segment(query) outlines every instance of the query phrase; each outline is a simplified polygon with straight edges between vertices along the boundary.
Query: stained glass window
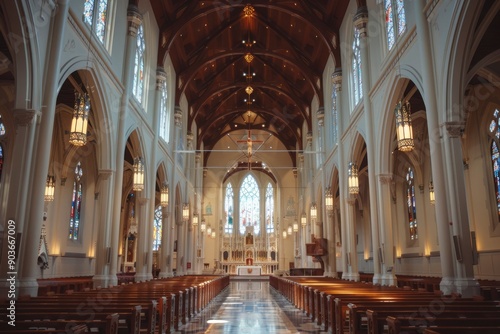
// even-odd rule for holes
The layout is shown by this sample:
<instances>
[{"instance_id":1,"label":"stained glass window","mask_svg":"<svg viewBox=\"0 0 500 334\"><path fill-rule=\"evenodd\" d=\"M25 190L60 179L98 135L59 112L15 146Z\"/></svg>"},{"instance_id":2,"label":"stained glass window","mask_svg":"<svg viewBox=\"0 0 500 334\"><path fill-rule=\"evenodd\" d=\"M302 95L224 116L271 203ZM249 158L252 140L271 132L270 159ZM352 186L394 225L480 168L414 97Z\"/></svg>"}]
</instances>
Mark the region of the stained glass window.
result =
<instances>
[{"instance_id":1,"label":"stained glass window","mask_svg":"<svg viewBox=\"0 0 500 334\"><path fill-rule=\"evenodd\" d=\"M74 179L72 195L71 209L70 213L69 230L69 239L74 240L78 240L79 236L79 232L81 223L81 216L82 194L82 178L83 172L80 161L78 162L75 168L74 173Z\"/></svg>"},{"instance_id":2,"label":"stained glass window","mask_svg":"<svg viewBox=\"0 0 500 334\"><path fill-rule=\"evenodd\" d=\"M0 182L1 180L2 173L4 160L3 148L1 144L0 145Z\"/></svg>"},{"instance_id":3,"label":"stained glass window","mask_svg":"<svg viewBox=\"0 0 500 334\"><path fill-rule=\"evenodd\" d=\"M158 251L161 245L162 231L162 208L160 204L155 210L154 214L153 231L153 251Z\"/></svg>"},{"instance_id":4,"label":"stained glass window","mask_svg":"<svg viewBox=\"0 0 500 334\"><path fill-rule=\"evenodd\" d=\"M6 129L4 124L2 120L2 116L0 114L0 136L2 136L6 134Z\"/></svg>"},{"instance_id":5,"label":"stained glass window","mask_svg":"<svg viewBox=\"0 0 500 334\"><path fill-rule=\"evenodd\" d=\"M414 174L413 170L410 166L407 171L406 180L406 187L407 203L407 207L409 230L410 240L418 240L418 232L416 212L415 184L414 183Z\"/></svg>"},{"instance_id":6,"label":"stained glass window","mask_svg":"<svg viewBox=\"0 0 500 334\"><path fill-rule=\"evenodd\" d=\"M140 104L142 103L143 91L144 80L145 54L145 41L144 36L143 25L142 24L138 27L137 38L137 46L135 56L135 62L133 84L133 94Z\"/></svg>"},{"instance_id":7,"label":"stained glass window","mask_svg":"<svg viewBox=\"0 0 500 334\"><path fill-rule=\"evenodd\" d=\"M333 86L332 93L332 129L331 134L332 138L331 139L333 143L337 143L338 137L338 126L337 105L337 92L335 86Z\"/></svg>"},{"instance_id":8,"label":"stained glass window","mask_svg":"<svg viewBox=\"0 0 500 334\"><path fill-rule=\"evenodd\" d=\"M239 220L240 218L240 232L243 236L247 227L252 227L255 235L259 234L260 230L259 209L260 211L260 199L258 186L256 181L254 177L250 174L245 177L245 178L240 189L240 204L239 209L240 215Z\"/></svg>"},{"instance_id":9,"label":"stained glass window","mask_svg":"<svg viewBox=\"0 0 500 334\"><path fill-rule=\"evenodd\" d=\"M89 25L99 41L104 45L106 35L107 21L108 0L86 0L84 4L84 8L83 19L85 23Z\"/></svg>"},{"instance_id":10,"label":"stained glass window","mask_svg":"<svg viewBox=\"0 0 500 334\"><path fill-rule=\"evenodd\" d=\"M497 215L497 219L500 223L500 155L499 151L500 129L499 125L500 119L500 112L497 108L493 112L493 117L489 125L489 129L490 135L493 139L491 143L490 151L492 163L493 180L495 195L496 207Z\"/></svg>"},{"instance_id":11,"label":"stained glass window","mask_svg":"<svg viewBox=\"0 0 500 334\"><path fill-rule=\"evenodd\" d=\"M226 221L224 229L225 234L232 234L233 230L233 218L234 194L233 189L231 184L229 183L226 187L226 192L224 206L225 213L226 217Z\"/></svg>"},{"instance_id":12,"label":"stained glass window","mask_svg":"<svg viewBox=\"0 0 500 334\"><path fill-rule=\"evenodd\" d=\"M355 29L353 44L353 59L352 63L353 83L353 91L354 105L357 105L360 101L363 95L362 86L362 65L361 60L360 39L360 35L358 29Z\"/></svg>"},{"instance_id":13,"label":"stained glass window","mask_svg":"<svg viewBox=\"0 0 500 334\"><path fill-rule=\"evenodd\" d=\"M167 98L167 85L165 80L162 85L160 104L160 121L159 128L160 126L159 133L160 137L166 142L168 142L169 136L170 122L170 118L168 113Z\"/></svg>"},{"instance_id":14,"label":"stained glass window","mask_svg":"<svg viewBox=\"0 0 500 334\"><path fill-rule=\"evenodd\" d=\"M266 214L265 218L266 228L267 233L273 233L274 231L274 223L273 219L274 215L274 197L273 188L271 184L272 183L268 183L266 190L266 195L265 206Z\"/></svg>"},{"instance_id":15,"label":"stained glass window","mask_svg":"<svg viewBox=\"0 0 500 334\"><path fill-rule=\"evenodd\" d=\"M406 21L404 5L404 0L384 0L385 14L386 29L388 49L391 50L399 37L405 32L406 28Z\"/></svg>"}]
</instances>

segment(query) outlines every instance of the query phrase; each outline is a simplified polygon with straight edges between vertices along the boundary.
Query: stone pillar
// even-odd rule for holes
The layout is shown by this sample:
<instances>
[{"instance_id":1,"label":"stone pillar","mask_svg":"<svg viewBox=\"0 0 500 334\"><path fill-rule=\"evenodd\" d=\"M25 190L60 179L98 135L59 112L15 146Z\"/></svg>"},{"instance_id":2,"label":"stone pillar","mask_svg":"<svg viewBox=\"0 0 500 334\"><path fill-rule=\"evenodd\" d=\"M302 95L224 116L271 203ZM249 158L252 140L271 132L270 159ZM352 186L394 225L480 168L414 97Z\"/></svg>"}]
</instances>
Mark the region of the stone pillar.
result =
<instances>
[{"instance_id":1,"label":"stone pillar","mask_svg":"<svg viewBox=\"0 0 500 334\"><path fill-rule=\"evenodd\" d=\"M454 275L451 238L450 233L444 168L441 135L439 123L435 82L434 73L434 66L432 61L431 42L428 23L424 14L425 0L413 0L417 34L419 37L417 40L417 47L420 52L420 59L422 63L422 81L425 91L421 92L425 102L430 149L431 167L433 178L435 197L435 210L442 276L440 287L444 294L449 294L454 291Z\"/></svg>"},{"instance_id":2,"label":"stone pillar","mask_svg":"<svg viewBox=\"0 0 500 334\"><path fill-rule=\"evenodd\" d=\"M391 187L393 182L392 179L392 174L379 174L378 177L380 183L378 189L378 209L379 219L381 223L380 226L380 251L382 255L380 260L382 268L381 283L383 285L393 286L396 285L396 279L394 267L394 256L393 221L391 214Z\"/></svg>"},{"instance_id":3,"label":"stone pillar","mask_svg":"<svg viewBox=\"0 0 500 334\"><path fill-rule=\"evenodd\" d=\"M172 245L171 239L172 229L169 223L169 215L168 206L162 208L162 230L161 253L159 257L160 259L160 269L159 278L163 278L170 277L172 274L170 261ZM171 199L169 199L169 204L170 206Z\"/></svg>"},{"instance_id":4,"label":"stone pillar","mask_svg":"<svg viewBox=\"0 0 500 334\"><path fill-rule=\"evenodd\" d=\"M171 196L170 195L171 199L169 205L171 209L172 217L170 223L171 228L170 235L171 246L169 252L168 259L170 263L170 269L173 276L174 262L173 254L174 252L173 246L177 238L177 257L175 265L176 265L176 274L179 274L178 262L180 258L179 255L179 242L182 241L178 239L178 231L179 227L177 219L179 219L176 215L177 205L182 205L182 203L177 203L175 189ZM180 133L182 126L182 117L183 119L182 111L179 106L175 106L174 115L174 125L175 123L173 145L174 149L177 149L180 137ZM172 180L173 188L174 190L178 182L176 175L177 169L178 157L176 153L174 156L174 165L172 169L172 174L170 178Z\"/></svg>"},{"instance_id":5,"label":"stone pillar","mask_svg":"<svg viewBox=\"0 0 500 334\"><path fill-rule=\"evenodd\" d=\"M137 217L136 217L138 224L136 262L136 267L135 282L143 281L152 279L152 274L150 268L151 263L148 263L149 257L149 253L151 253L151 248L150 250L148 240L151 233L151 227L152 223L149 221L147 213L149 198L138 197L136 201L136 211Z\"/></svg>"},{"instance_id":6,"label":"stone pillar","mask_svg":"<svg viewBox=\"0 0 500 334\"><path fill-rule=\"evenodd\" d=\"M366 7L360 7L357 12L354 18L354 23L359 32L360 38L360 47L361 63L363 68L362 75L363 102L364 108L364 114L366 122L367 138L366 142L367 150L368 172L370 214L370 220L372 239L373 268L374 272L373 281L374 284L381 283L381 267L379 254L378 250L380 246L379 237L379 230L377 213L377 185L375 173L376 165L375 156L376 152L375 139L373 133L373 125L374 123L372 115L373 112L369 95L370 89L370 79L369 74L370 60L368 56L368 38L367 34L368 12Z\"/></svg>"},{"instance_id":7,"label":"stone pillar","mask_svg":"<svg viewBox=\"0 0 500 334\"><path fill-rule=\"evenodd\" d=\"M344 198L348 196L347 185L346 181L348 173L346 168L347 164L344 154L344 148L341 139L343 131L343 118L342 87L342 72L340 68L337 68L333 74L332 77L333 86L336 92L336 99L335 103L337 114L337 140L339 180L339 195L340 199ZM337 222L338 226L343 228L340 229L341 233L340 237L341 241L341 250L342 254L341 259L343 273L347 273L347 265L346 261L347 245L345 222L347 222L346 203L341 199L339 205L341 219ZM336 244L335 246L335 257L336 255Z\"/></svg>"},{"instance_id":8,"label":"stone pillar","mask_svg":"<svg viewBox=\"0 0 500 334\"><path fill-rule=\"evenodd\" d=\"M336 249L335 224L335 220L333 216L334 212L333 210L329 210L328 213L327 223L328 229L327 239L328 245L328 260L329 274L328 276L337 278L336 261Z\"/></svg>"},{"instance_id":9,"label":"stone pillar","mask_svg":"<svg viewBox=\"0 0 500 334\"><path fill-rule=\"evenodd\" d=\"M355 281L359 281L360 277L359 278L358 266L356 238L356 222L355 207L356 201L355 197L349 197L345 200L348 204L347 217L346 232L347 240L344 241L347 243L347 251L345 254L346 269L343 273L342 279L345 279Z\"/></svg>"},{"instance_id":10,"label":"stone pillar","mask_svg":"<svg viewBox=\"0 0 500 334\"><path fill-rule=\"evenodd\" d=\"M31 195L31 205L27 219L27 224L23 228L22 237L17 241L20 245L20 251L16 258L23 260L17 266L17 273L19 281L19 295L25 295L36 296L38 292L38 285L36 278L40 270L37 264L38 248L32 246L39 244L44 208L44 197L47 174L50 161L50 153L54 123L57 94L57 89L60 73L60 64L63 42L63 37L67 22L69 0L59 0L54 10L51 38L52 41L48 55L48 64L44 81L41 119L38 129L38 136L36 140L36 157L32 160L33 172ZM22 232L17 229L16 233Z\"/></svg>"},{"instance_id":11,"label":"stone pillar","mask_svg":"<svg viewBox=\"0 0 500 334\"><path fill-rule=\"evenodd\" d=\"M108 284L110 268L111 236L112 223L110 206L112 208L112 197L111 197L113 182L112 178L113 172L112 170L99 170L99 174L97 182L97 189L100 200L96 201L97 210L97 218L98 233L95 253L96 259L95 274L92 279L94 288L100 286L106 288Z\"/></svg>"},{"instance_id":12,"label":"stone pillar","mask_svg":"<svg viewBox=\"0 0 500 334\"><path fill-rule=\"evenodd\" d=\"M131 84L133 79L134 61L137 43L137 31L142 22L142 17L138 9L135 5L129 5L127 14L128 26L128 31L126 41L126 46L124 63L123 67L125 68L123 80L124 86L124 90L121 99L119 113L117 137L116 138L116 170L114 187L113 218L113 222L111 248L110 284L117 285L117 280L116 273L118 269L119 238L121 234L119 217L120 217L123 186L123 166L125 145L126 141L125 134L125 122L128 112L128 108L129 96L131 88Z\"/></svg>"},{"instance_id":13,"label":"stone pillar","mask_svg":"<svg viewBox=\"0 0 500 334\"><path fill-rule=\"evenodd\" d=\"M470 226L468 218L465 178L464 171L462 149L461 137L465 128L465 122L445 122L446 131L444 136L445 144L446 171L450 208L453 236L459 246L455 250L455 279L454 283L456 291L460 293L465 297L470 297L481 294L479 284L474 277L473 258L473 254L470 235Z\"/></svg>"}]
</instances>

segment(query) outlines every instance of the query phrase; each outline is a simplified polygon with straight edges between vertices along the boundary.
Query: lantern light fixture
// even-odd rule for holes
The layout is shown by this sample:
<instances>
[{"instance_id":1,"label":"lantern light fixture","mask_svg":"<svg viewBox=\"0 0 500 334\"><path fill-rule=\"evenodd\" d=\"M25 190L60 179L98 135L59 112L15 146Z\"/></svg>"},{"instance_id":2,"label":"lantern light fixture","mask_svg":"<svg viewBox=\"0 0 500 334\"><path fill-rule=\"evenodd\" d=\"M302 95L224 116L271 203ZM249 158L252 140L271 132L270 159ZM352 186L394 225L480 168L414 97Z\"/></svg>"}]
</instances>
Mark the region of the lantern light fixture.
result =
<instances>
[{"instance_id":1,"label":"lantern light fixture","mask_svg":"<svg viewBox=\"0 0 500 334\"><path fill-rule=\"evenodd\" d=\"M325 192L325 206L327 211L329 212L333 211L333 195L330 187L328 187Z\"/></svg>"},{"instance_id":2,"label":"lantern light fixture","mask_svg":"<svg viewBox=\"0 0 500 334\"><path fill-rule=\"evenodd\" d=\"M87 136L88 120L90 108L90 100L88 94L85 92L81 93L79 92L75 92L75 101L71 126L70 133L70 137L69 142L73 145L78 147L83 146L87 143Z\"/></svg>"},{"instance_id":3,"label":"lantern light fixture","mask_svg":"<svg viewBox=\"0 0 500 334\"><path fill-rule=\"evenodd\" d=\"M169 193L168 184L166 183L164 183L161 189L160 194L160 203L162 207L166 207L168 206L169 198Z\"/></svg>"},{"instance_id":4,"label":"lantern light fixture","mask_svg":"<svg viewBox=\"0 0 500 334\"><path fill-rule=\"evenodd\" d=\"M185 203L182 208L182 217L184 221L188 221L189 219L189 205L186 203Z\"/></svg>"},{"instance_id":5,"label":"lantern light fixture","mask_svg":"<svg viewBox=\"0 0 500 334\"><path fill-rule=\"evenodd\" d=\"M350 162L348 168L348 183L349 193L355 195L359 193L358 169L356 163L352 162Z\"/></svg>"},{"instance_id":6,"label":"lantern light fixture","mask_svg":"<svg viewBox=\"0 0 500 334\"><path fill-rule=\"evenodd\" d=\"M49 202L54 200L55 186L55 177L50 175L47 176L45 191L44 198L44 200Z\"/></svg>"},{"instance_id":7,"label":"lantern light fixture","mask_svg":"<svg viewBox=\"0 0 500 334\"><path fill-rule=\"evenodd\" d=\"M315 203L312 203L310 210L310 215L312 220L315 220L317 217L317 208Z\"/></svg>"},{"instance_id":8,"label":"lantern light fixture","mask_svg":"<svg viewBox=\"0 0 500 334\"><path fill-rule=\"evenodd\" d=\"M142 191L144 188L144 164L141 157L137 157L134 159L133 172L133 190L136 191Z\"/></svg>"},{"instance_id":9,"label":"lantern light fixture","mask_svg":"<svg viewBox=\"0 0 500 334\"><path fill-rule=\"evenodd\" d=\"M431 204L435 204L435 197L434 188L432 180L429 183L429 196L430 202Z\"/></svg>"},{"instance_id":10,"label":"lantern light fixture","mask_svg":"<svg viewBox=\"0 0 500 334\"><path fill-rule=\"evenodd\" d=\"M304 228L307 224L307 217L304 211L301 216L301 224Z\"/></svg>"},{"instance_id":11,"label":"lantern light fixture","mask_svg":"<svg viewBox=\"0 0 500 334\"><path fill-rule=\"evenodd\" d=\"M412 151L414 147L414 143L412 127L411 114L411 109L410 104L407 100L406 102L399 101L396 106L395 110L396 126L398 148L400 151L407 152Z\"/></svg>"}]
</instances>

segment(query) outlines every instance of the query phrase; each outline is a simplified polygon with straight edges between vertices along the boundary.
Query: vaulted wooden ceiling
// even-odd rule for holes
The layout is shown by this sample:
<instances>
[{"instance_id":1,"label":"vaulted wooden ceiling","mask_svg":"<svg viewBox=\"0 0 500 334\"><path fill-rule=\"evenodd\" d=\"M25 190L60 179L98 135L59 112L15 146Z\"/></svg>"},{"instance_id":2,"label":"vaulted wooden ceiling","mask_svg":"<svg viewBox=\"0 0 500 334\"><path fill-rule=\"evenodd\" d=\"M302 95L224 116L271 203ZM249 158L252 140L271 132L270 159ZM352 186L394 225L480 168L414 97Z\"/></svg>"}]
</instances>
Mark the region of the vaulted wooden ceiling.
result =
<instances>
[{"instance_id":1,"label":"vaulted wooden ceiling","mask_svg":"<svg viewBox=\"0 0 500 334\"><path fill-rule=\"evenodd\" d=\"M189 106L188 129L192 129L194 124L198 128L196 150L205 150L205 162L213 146L227 134L239 129L265 130L278 138L289 151L302 150L303 129L311 130L312 114L311 103L316 96L321 106L323 99L322 75L329 56L334 56L336 67L340 67L340 58L338 32L348 4L349 0L317 0L313 1L295 0L254 0L245 2L240 0L209 0L203 1L151 0L160 32L158 64L162 65L167 55L171 58L177 77L175 100L176 106L184 96ZM295 165L295 154L290 154L292 160Z\"/></svg>"}]
</instances>

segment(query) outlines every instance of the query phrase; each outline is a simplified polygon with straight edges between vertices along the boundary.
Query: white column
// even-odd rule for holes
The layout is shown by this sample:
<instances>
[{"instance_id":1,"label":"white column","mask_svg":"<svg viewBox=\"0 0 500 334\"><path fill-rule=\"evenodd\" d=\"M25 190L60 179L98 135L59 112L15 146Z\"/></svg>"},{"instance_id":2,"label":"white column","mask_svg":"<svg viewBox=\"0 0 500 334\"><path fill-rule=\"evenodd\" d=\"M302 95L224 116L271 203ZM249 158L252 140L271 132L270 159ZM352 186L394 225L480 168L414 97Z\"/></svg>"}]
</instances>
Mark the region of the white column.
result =
<instances>
[{"instance_id":1,"label":"white column","mask_svg":"<svg viewBox=\"0 0 500 334\"><path fill-rule=\"evenodd\" d=\"M480 294L480 287L478 281L474 278L473 255L470 234L470 227L468 219L465 178L463 161L461 137L465 127L465 122L446 122L445 141L446 173L447 179L450 208L453 236L457 240L458 250L455 248L455 279L454 283L456 291L460 293L465 297L470 297Z\"/></svg>"},{"instance_id":2,"label":"white column","mask_svg":"<svg viewBox=\"0 0 500 334\"><path fill-rule=\"evenodd\" d=\"M346 231L347 240L345 240L347 244L347 253L345 253L345 260L347 264L347 270L343 272L342 278L349 280L355 281L359 281L358 262L357 256L356 233L356 222L355 207L356 199L353 197L349 197L345 200L348 204Z\"/></svg>"},{"instance_id":3,"label":"white column","mask_svg":"<svg viewBox=\"0 0 500 334\"><path fill-rule=\"evenodd\" d=\"M375 151L375 141L373 133L373 122L371 101L369 96L370 88L370 79L369 74L370 60L368 56L368 38L367 34L368 12L366 7L360 7L357 12L354 18L354 24L359 31L360 39L360 47L361 63L363 68L362 73L363 104L366 123L367 137L366 143L367 149L368 173L370 214L370 220L372 239L373 269L374 270L373 283L381 283L380 259L378 250L380 246L379 237L379 230L377 212L377 185L375 173L376 168Z\"/></svg>"},{"instance_id":4,"label":"white column","mask_svg":"<svg viewBox=\"0 0 500 334\"><path fill-rule=\"evenodd\" d=\"M379 225L381 238L380 248L383 255L381 260L382 268L382 274L381 281L382 285L392 286L396 285L396 279L394 267L394 252L393 229L392 223L393 221L391 214L391 196L392 174L379 174L378 176L380 183L378 189L378 210L379 218L382 223Z\"/></svg>"},{"instance_id":5,"label":"white column","mask_svg":"<svg viewBox=\"0 0 500 334\"><path fill-rule=\"evenodd\" d=\"M329 275L327 276L333 277L337 277L336 262L336 248L335 225L335 221L333 216L334 210L330 210L332 211L328 211L327 226L329 227L327 230L328 235L327 239L328 247L328 261Z\"/></svg>"},{"instance_id":6,"label":"white column","mask_svg":"<svg viewBox=\"0 0 500 334\"><path fill-rule=\"evenodd\" d=\"M92 279L94 288L99 286L104 287L108 286L110 268L111 232L112 225L111 212L109 209L112 205L112 198L110 195L112 192L113 181L112 179L113 171L109 170L99 170L99 174L97 182L97 189L98 193L96 195L100 199L95 201L97 208L97 220L98 232L95 252L96 264L95 274Z\"/></svg>"},{"instance_id":7,"label":"white column","mask_svg":"<svg viewBox=\"0 0 500 334\"><path fill-rule=\"evenodd\" d=\"M110 284L117 285L117 280L116 273L118 269L119 238L122 232L120 229L120 216L122 203L123 181L123 167L125 144L126 140L125 135L125 122L128 112L128 106L131 83L133 79L134 60L137 43L137 31L142 21L142 17L135 5L129 5L127 14L128 26L128 31L126 40L126 44L124 64L123 68L125 69L123 78L124 88L120 103L118 126L116 141L116 168L113 198L114 198L113 207L113 222L111 248Z\"/></svg>"},{"instance_id":8,"label":"white column","mask_svg":"<svg viewBox=\"0 0 500 334\"><path fill-rule=\"evenodd\" d=\"M417 34L419 37L417 41L420 52L420 59L422 63L422 78L425 89L422 93L425 102L430 149L431 165L435 195L435 209L438 238L442 276L440 285L440 289L445 294L449 294L454 291L454 275L451 238L448 215L447 196L446 191L443 155L441 144L441 134L439 124L434 73L434 66L432 62L431 42L428 23L424 14L425 0L413 0L416 23Z\"/></svg>"},{"instance_id":9,"label":"white column","mask_svg":"<svg viewBox=\"0 0 500 334\"><path fill-rule=\"evenodd\" d=\"M35 159L33 161L33 173L31 195L31 205L27 219L27 224L23 228L22 237L16 242L20 242L20 251L16 258L23 260L17 266L17 273L19 281L19 295L25 295L36 296L38 292L38 285L36 278L40 270L37 264L38 248L32 246L39 244L44 208L44 198L45 186L49 164L57 95L57 87L59 79L61 58L64 32L65 33L68 14L68 0L59 0L54 11L54 24L51 33L51 48L48 54L48 65L43 86L42 116L39 126ZM17 233L22 232L17 229Z\"/></svg>"},{"instance_id":10,"label":"white column","mask_svg":"<svg viewBox=\"0 0 500 334\"><path fill-rule=\"evenodd\" d=\"M151 234L151 227L152 223L148 221L148 216L147 214L149 198L139 197L139 194L136 203L136 217L138 225L136 260L136 267L135 282L143 281L152 279L151 264L148 263L151 250L149 247L148 238Z\"/></svg>"},{"instance_id":11,"label":"white column","mask_svg":"<svg viewBox=\"0 0 500 334\"><path fill-rule=\"evenodd\" d=\"M169 218L169 214L168 207L162 207L162 232L161 249L161 253L159 257L160 259L160 269L159 278L163 278L170 277L172 274L169 261L171 254L169 251L172 247L172 244L170 239L172 232L171 226L170 226L168 218ZM171 201L169 198L169 205Z\"/></svg>"}]
</instances>

